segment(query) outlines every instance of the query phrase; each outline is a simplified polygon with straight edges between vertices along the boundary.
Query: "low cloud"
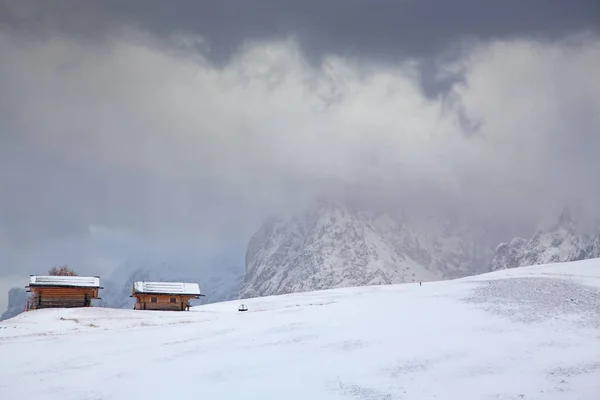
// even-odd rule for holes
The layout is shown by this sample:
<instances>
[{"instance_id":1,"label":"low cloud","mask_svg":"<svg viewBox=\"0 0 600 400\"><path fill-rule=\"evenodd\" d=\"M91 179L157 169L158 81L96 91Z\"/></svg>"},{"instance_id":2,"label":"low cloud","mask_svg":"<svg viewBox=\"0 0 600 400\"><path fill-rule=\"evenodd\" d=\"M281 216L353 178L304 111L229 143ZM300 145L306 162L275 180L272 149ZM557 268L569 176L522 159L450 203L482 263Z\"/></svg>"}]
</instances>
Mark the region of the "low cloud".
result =
<instances>
[{"instance_id":1,"label":"low cloud","mask_svg":"<svg viewBox=\"0 0 600 400\"><path fill-rule=\"evenodd\" d=\"M490 41L473 44L460 58L439 65L438 76L459 75L447 92L434 98L423 93L419 59L408 59L400 63L367 63L332 53L319 64L309 63L295 40L248 42L223 66L215 66L202 52L206 42L201 37L180 35L168 41L140 31L118 31L100 43L91 44L60 36L37 40L0 30L0 146L2 202L0 209L0 244L4 254L3 273L39 268L70 259L91 265L110 256L116 259L148 250L203 252L242 245L268 213L295 207L314 196L338 190L348 194L364 194L412 208L451 208L474 214L496 230L531 226L569 204L583 207L589 215L598 215L600 202L600 82L593 78L600 69L600 41L593 35L580 35L561 42L541 43L531 40ZM123 247L97 240L100 226Z\"/></svg>"}]
</instances>

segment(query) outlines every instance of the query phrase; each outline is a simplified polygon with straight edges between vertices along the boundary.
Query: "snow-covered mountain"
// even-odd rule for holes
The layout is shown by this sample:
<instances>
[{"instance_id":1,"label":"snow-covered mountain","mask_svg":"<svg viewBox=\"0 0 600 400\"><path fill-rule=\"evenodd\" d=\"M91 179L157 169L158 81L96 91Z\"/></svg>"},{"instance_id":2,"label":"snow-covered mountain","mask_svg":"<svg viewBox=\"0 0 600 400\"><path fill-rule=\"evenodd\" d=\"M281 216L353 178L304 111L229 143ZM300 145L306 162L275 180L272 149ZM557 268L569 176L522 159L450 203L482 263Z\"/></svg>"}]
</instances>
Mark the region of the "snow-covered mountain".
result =
<instances>
[{"instance_id":1,"label":"snow-covered mountain","mask_svg":"<svg viewBox=\"0 0 600 400\"><path fill-rule=\"evenodd\" d=\"M534 265L581 260L600 257L600 227L596 235L590 235L584 232L574 220L567 209L560 216L557 222L545 229L538 230L529 241L518 237L507 243L503 243L498 246L490 264L490 271L503 269Z\"/></svg>"},{"instance_id":2,"label":"snow-covered mountain","mask_svg":"<svg viewBox=\"0 0 600 400\"><path fill-rule=\"evenodd\" d=\"M196 303L210 303L232 299L236 297L243 277L243 270L241 264L223 256L217 256L207 265L189 265L189 262L181 261L158 262L150 260L126 263L120 267L103 283L104 289L102 293L102 306L116 308L132 308L135 301L130 298L133 281L173 281L196 282L200 284L201 290L205 297Z\"/></svg>"},{"instance_id":3,"label":"snow-covered mountain","mask_svg":"<svg viewBox=\"0 0 600 400\"><path fill-rule=\"evenodd\" d=\"M576 260L582 260L596 258L600 258L600 226L597 233L590 239L586 245L582 246L576 255L573 259Z\"/></svg>"},{"instance_id":4,"label":"snow-covered mountain","mask_svg":"<svg viewBox=\"0 0 600 400\"><path fill-rule=\"evenodd\" d=\"M297 215L286 218L275 217L268 220L249 241L246 257L246 273L240 294L242 298L352 286L428 281L458 277L483 272L494 246L486 242L481 232L459 219L454 221L431 216L420 218L399 213L395 214L376 212L332 201L321 200Z\"/></svg>"}]
</instances>

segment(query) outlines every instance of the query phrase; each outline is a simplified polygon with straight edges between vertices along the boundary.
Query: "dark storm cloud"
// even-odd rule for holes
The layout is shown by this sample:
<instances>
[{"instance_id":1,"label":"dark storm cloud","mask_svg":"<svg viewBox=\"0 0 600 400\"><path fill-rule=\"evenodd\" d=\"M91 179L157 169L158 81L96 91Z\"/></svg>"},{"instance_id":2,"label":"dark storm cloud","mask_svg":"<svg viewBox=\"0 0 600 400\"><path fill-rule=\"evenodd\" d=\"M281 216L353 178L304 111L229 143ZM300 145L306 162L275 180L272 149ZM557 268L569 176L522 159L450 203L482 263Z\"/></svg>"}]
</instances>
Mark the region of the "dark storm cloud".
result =
<instances>
[{"instance_id":1,"label":"dark storm cloud","mask_svg":"<svg viewBox=\"0 0 600 400\"><path fill-rule=\"evenodd\" d=\"M318 56L333 52L369 57L378 56L385 58L428 56L444 50L457 39L472 38L480 40L509 38L529 36L539 38L555 39L573 31L585 29L599 30L600 24L600 3L596 0L519 0L497 1L463 0L446 1L438 0L327 0L280 1L276 0L180 0L169 2L158 0L108 0L93 2L83 2L75 0L6 0L0 7L0 21L16 28L26 28L43 33L53 30L89 38L105 35L120 25L134 26L161 35L182 31L197 33L208 39L214 57L220 59L231 54L243 41L255 39L269 39L291 35L296 36L308 53Z\"/></svg>"},{"instance_id":2,"label":"dark storm cloud","mask_svg":"<svg viewBox=\"0 0 600 400\"><path fill-rule=\"evenodd\" d=\"M332 53L374 61L394 62L410 57L420 59L420 82L424 92L431 96L447 92L454 82L462 80L460 73L437 79L440 53L445 53L445 57L455 59L462 54L461 41L504 39L519 37L533 37L539 40L554 40L574 31L587 30L597 31L600 27L600 2L596 0L511 0L505 1L447 0L312 0L290 1L268 0L179 0L171 2L148 0L82 2L75 0L7 0L0 10L0 21L17 29L25 28L44 36L51 32L71 34L83 40L97 41L122 26L131 26L152 32L160 36L183 32L202 35L207 41L210 49L209 60L222 65L247 40L268 40L291 35L299 40L301 46L310 61L319 63L324 55ZM465 127L473 123L465 119Z\"/></svg>"},{"instance_id":3,"label":"dark storm cloud","mask_svg":"<svg viewBox=\"0 0 600 400\"><path fill-rule=\"evenodd\" d=\"M85 2L74 0L6 0L0 7L0 22L19 30L25 27L27 31L43 36L56 32L73 35L82 40L98 41L124 25L152 32L160 36L181 32L199 34L207 40L210 62L223 65L243 42L251 40L268 40L289 36L297 38L309 61L319 63L324 55L333 53L370 61L395 62L409 57L419 59L420 84L427 95L432 96L447 92L454 83L462 79L461 74L447 75L443 80L437 77L440 53L453 60L463 55L462 41L504 39L519 37L531 37L541 40L553 40L575 31L588 30L597 32L600 27L600 2L596 0L519 0L497 1L463 0L446 1L442 0L327 0L280 1L276 0L179 0L171 2L148 0ZM465 128L474 123L463 117Z\"/></svg>"}]
</instances>

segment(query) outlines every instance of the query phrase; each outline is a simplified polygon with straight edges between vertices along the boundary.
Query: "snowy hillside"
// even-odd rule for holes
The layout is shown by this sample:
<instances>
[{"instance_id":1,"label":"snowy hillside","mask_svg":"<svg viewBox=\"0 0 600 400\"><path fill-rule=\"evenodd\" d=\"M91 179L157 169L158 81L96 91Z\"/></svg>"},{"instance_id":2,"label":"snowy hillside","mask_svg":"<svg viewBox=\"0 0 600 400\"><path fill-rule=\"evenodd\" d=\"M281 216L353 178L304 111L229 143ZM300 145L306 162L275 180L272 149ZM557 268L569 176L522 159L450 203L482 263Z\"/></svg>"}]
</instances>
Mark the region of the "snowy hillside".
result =
<instances>
[{"instance_id":1,"label":"snowy hillside","mask_svg":"<svg viewBox=\"0 0 600 400\"><path fill-rule=\"evenodd\" d=\"M244 300L250 311L238 313L239 301L197 306L190 312L158 312L100 308L32 311L0 323L0 391L2 399L43 398L50 400L167 398L254 399L451 399L472 400L490 399L597 400L600 396L600 259L513 269L452 281L339 289Z\"/></svg>"},{"instance_id":2,"label":"snowy hillside","mask_svg":"<svg viewBox=\"0 0 600 400\"><path fill-rule=\"evenodd\" d=\"M588 235L576 224L568 211L564 211L555 224L545 229L538 230L530 240L516 238L508 243L503 243L498 246L490 265L490 270L493 271L508 268L549 263L573 261L600 257L600 226L596 235Z\"/></svg>"},{"instance_id":3,"label":"snowy hillside","mask_svg":"<svg viewBox=\"0 0 600 400\"><path fill-rule=\"evenodd\" d=\"M252 297L351 286L427 281L459 277L485 272L479 266L488 264L493 246L484 242L482 233L461 221L453 221L432 217L419 219L400 214L394 215L373 212L327 201L321 201L300 214L287 219L273 218L266 222L249 242L246 258L246 273L240 297Z\"/></svg>"}]
</instances>

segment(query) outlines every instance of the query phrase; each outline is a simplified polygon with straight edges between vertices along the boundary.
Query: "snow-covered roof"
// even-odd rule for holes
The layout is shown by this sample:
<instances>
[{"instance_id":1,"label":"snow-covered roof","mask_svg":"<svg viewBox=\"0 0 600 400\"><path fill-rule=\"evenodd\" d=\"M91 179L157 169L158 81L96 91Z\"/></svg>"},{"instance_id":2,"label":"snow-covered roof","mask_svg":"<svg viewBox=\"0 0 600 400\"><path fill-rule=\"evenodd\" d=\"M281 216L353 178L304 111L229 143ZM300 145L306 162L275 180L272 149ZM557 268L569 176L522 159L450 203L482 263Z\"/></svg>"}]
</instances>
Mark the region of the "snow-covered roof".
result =
<instances>
[{"instance_id":1,"label":"snow-covered roof","mask_svg":"<svg viewBox=\"0 0 600 400\"><path fill-rule=\"evenodd\" d=\"M150 282L140 281L138 282L134 282L134 292L137 293L164 294L170 294L193 295L200 296L200 289L198 283L170 282Z\"/></svg>"},{"instance_id":2,"label":"snow-covered roof","mask_svg":"<svg viewBox=\"0 0 600 400\"><path fill-rule=\"evenodd\" d=\"M100 288L100 282L99 277L70 276L44 276L30 275L29 286L56 286L79 287L83 287Z\"/></svg>"}]
</instances>

